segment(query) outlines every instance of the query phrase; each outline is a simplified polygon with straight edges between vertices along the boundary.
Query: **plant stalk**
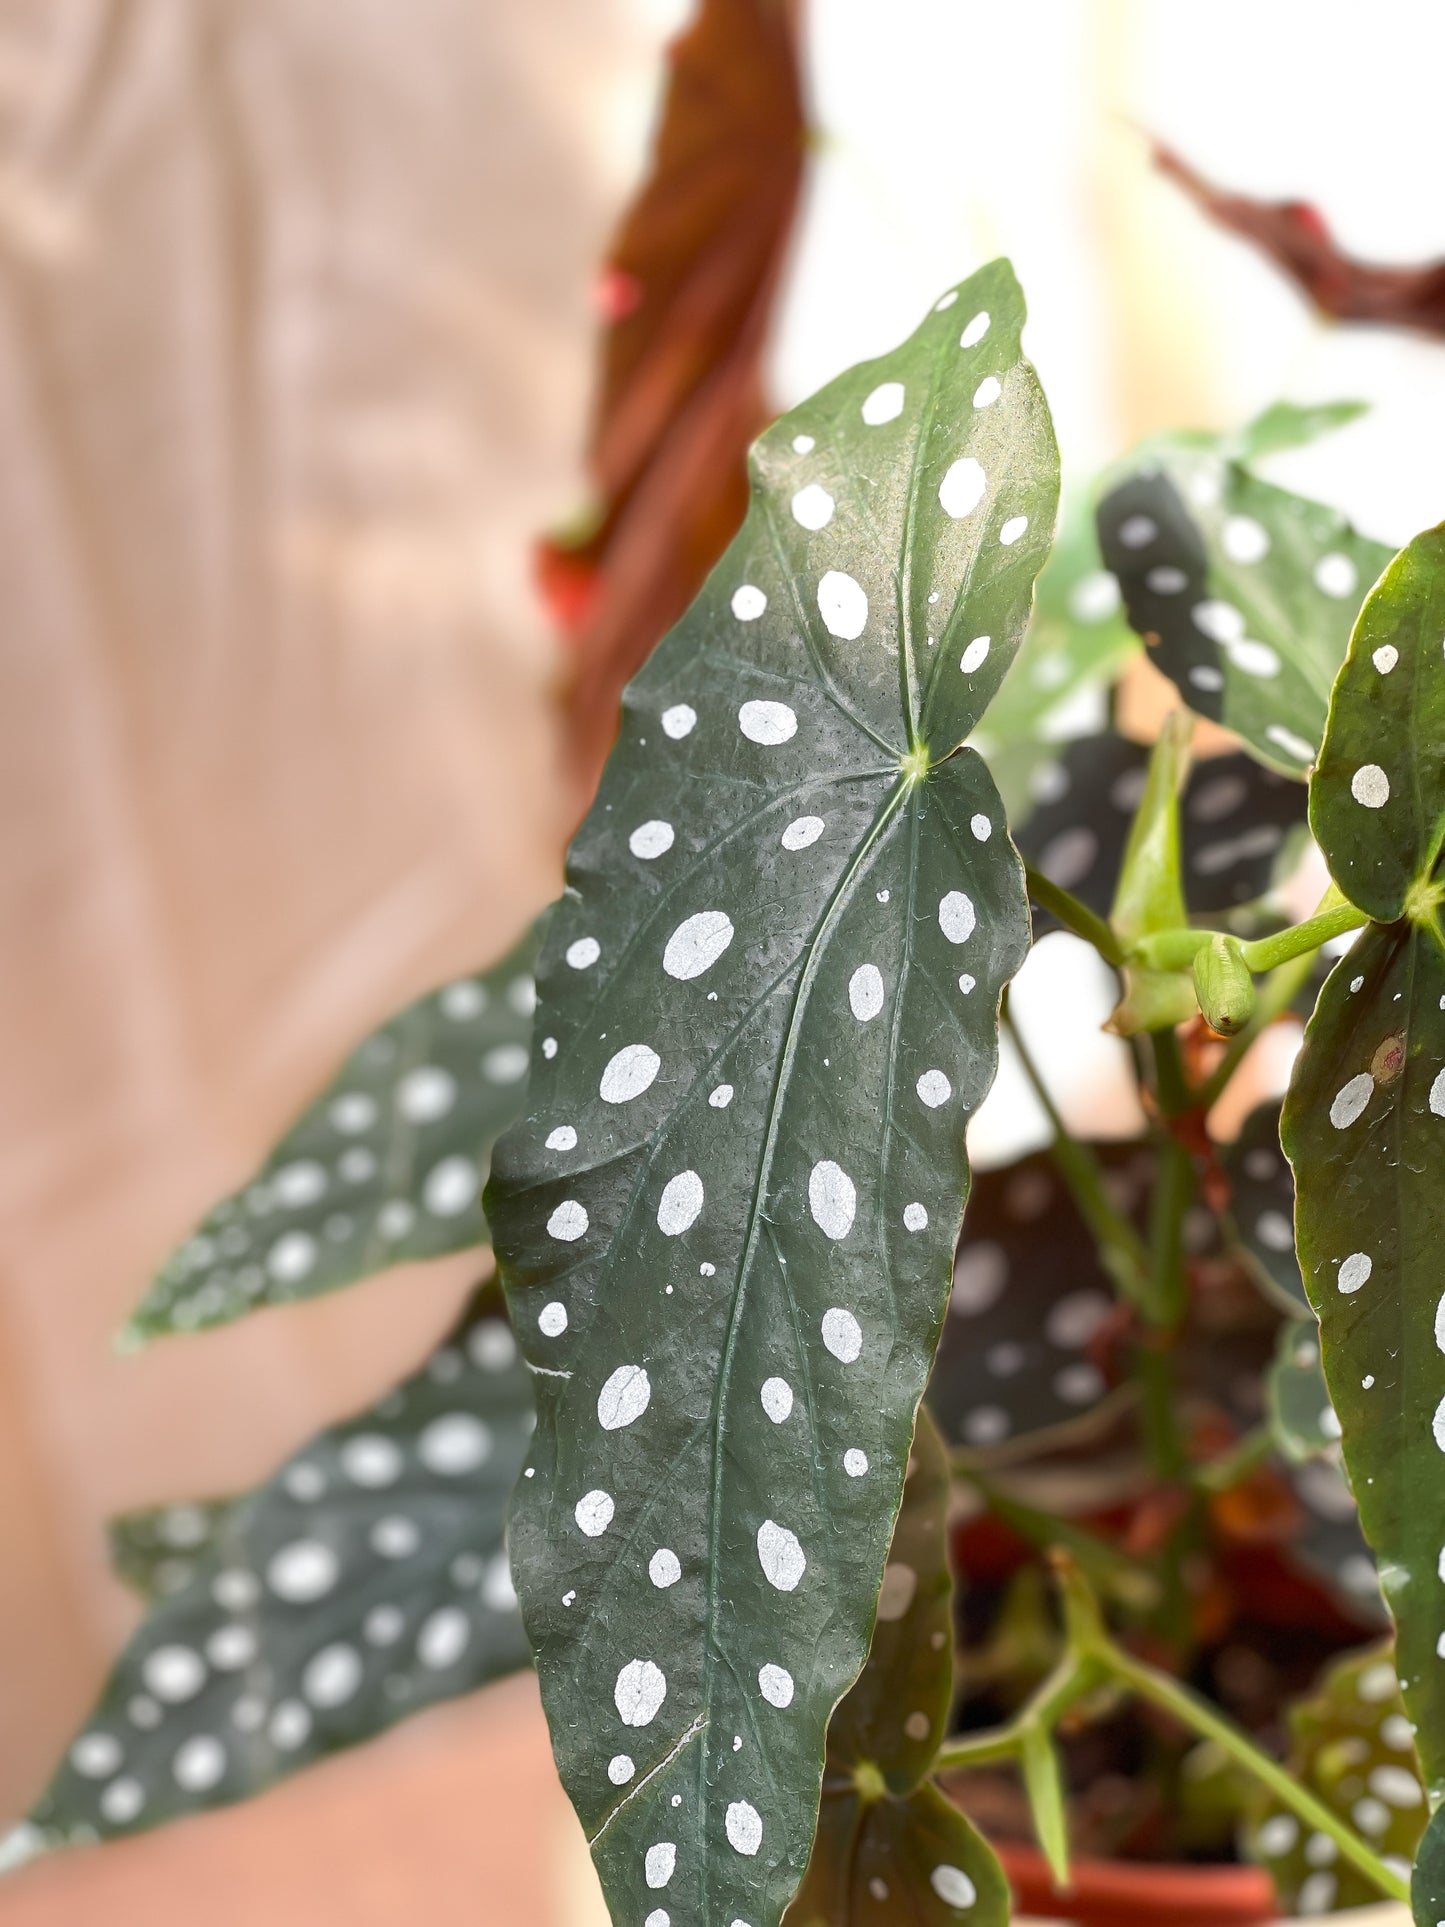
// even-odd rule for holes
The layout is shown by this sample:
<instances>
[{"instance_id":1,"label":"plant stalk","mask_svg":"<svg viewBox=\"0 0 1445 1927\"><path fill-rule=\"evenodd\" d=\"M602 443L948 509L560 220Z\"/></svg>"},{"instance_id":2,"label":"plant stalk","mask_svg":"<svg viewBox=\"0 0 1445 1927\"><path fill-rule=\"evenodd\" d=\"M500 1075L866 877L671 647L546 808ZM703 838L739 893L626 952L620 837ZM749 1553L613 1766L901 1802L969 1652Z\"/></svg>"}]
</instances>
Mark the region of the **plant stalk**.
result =
<instances>
[{"instance_id":1,"label":"plant stalk","mask_svg":"<svg viewBox=\"0 0 1445 1927\"><path fill-rule=\"evenodd\" d=\"M1027 890L1041 906L1049 911L1066 927L1092 945L1108 964L1118 967L1125 961L1122 946L1109 924L1071 894L1031 867L1026 867Z\"/></svg>"},{"instance_id":2,"label":"plant stalk","mask_svg":"<svg viewBox=\"0 0 1445 1927\"><path fill-rule=\"evenodd\" d=\"M1013 1042L1023 1070L1055 1133L1050 1152L1099 1250L1100 1259L1126 1299L1143 1309L1149 1290L1149 1259L1145 1245L1132 1224L1118 1211L1106 1193L1103 1169L1091 1151L1070 1133L1005 1001L1002 1022Z\"/></svg>"},{"instance_id":3,"label":"plant stalk","mask_svg":"<svg viewBox=\"0 0 1445 1927\"><path fill-rule=\"evenodd\" d=\"M1409 1883L1396 1874L1336 1814L1192 1689L1124 1650L1109 1635L1088 1582L1067 1554L1054 1554L1053 1563L1062 1598L1067 1646L1057 1666L1015 1718L999 1727L946 1742L935 1755L933 1773L965 1769L1007 1758L1019 1762L1032 1793L1038 1775L1029 1773L1025 1762L1038 1759L1038 1735L1052 1733L1063 1716L1096 1688L1111 1681L1126 1687L1202 1738L1210 1740L1270 1792L1307 1827L1332 1839L1343 1856L1387 1897L1409 1902ZM1048 1788L1040 1787L1043 1808L1034 1812L1036 1830L1060 1851L1057 1819Z\"/></svg>"}]
</instances>

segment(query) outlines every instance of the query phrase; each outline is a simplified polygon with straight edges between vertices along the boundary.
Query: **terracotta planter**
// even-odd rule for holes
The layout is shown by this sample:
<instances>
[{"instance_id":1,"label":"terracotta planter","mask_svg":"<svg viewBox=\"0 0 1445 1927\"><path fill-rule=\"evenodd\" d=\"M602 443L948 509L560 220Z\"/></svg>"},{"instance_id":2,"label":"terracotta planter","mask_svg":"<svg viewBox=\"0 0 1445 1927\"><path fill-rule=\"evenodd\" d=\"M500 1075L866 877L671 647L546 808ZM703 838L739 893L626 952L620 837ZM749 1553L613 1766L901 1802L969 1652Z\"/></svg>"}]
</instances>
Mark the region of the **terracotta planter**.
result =
<instances>
[{"instance_id":1,"label":"terracotta planter","mask_svg":"<svg viewBox=\"0 0 1445 1927\"><path fill-rule=\"evenodd\" d=\"M1156 1865L1077 1859L1073 1862L1074 1886L1067 1895L1053 1887L1044 1858L1034 1849L1006 1844L995 1848L1015 1892L1019 1915L1075 1923L1080 1927L1253 1927L1254 1923L1272 1923L1274 1927L1292 1927L1277 1911L1271 1879L1259 1869L1237 1866ZM1329 1915L1333 1927L1411 1927L1408 1909L1394 1902L1381 1904Z\"/></svg>"}]
</instances>

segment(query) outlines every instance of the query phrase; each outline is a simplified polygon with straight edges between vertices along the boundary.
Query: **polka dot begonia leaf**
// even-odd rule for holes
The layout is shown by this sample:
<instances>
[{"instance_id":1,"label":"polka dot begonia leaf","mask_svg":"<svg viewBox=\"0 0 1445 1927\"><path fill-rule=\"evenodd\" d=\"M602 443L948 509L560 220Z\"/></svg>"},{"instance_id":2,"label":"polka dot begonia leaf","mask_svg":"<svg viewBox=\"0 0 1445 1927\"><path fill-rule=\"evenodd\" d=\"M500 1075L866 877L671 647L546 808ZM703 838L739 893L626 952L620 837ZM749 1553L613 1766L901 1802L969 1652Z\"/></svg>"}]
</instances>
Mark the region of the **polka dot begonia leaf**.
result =
<instances>
[{"instance_id":1,"label":"polka dot begonia leaf","mask_svg":"<svg viewBox=\"0 0 1445 1927\"><path fill-rule=\"evenodd\" d=\"M1337 1454L1342 1427L1330 1399L1321 1362L1318 1324L1311 1313L1283 1324L1278 1335L1276 1354L1267 1378L1267 1396L1270 1421L1275 1441L1285 1457L1296 1462Z\"/></svg>"},{"instance_id":2,"label":"polka dot begonia leaf","mask_svg":"<svg viewBox=\"0 0 1445 1927\"><path fill-rule=\"evenodd\" d=\"M1056 1428L1074 1426L1099 1410L1111 1390L1105 1345L1116 1305L1112 1282L1099 1261L1093 1241L1049 1154L1039 1152L1008 1168L975 1175L954 1268L954 1282L937 1363L927 1394L929 1407L949 1442L995 1457ZM1144 1196L1152 1161L1144 1147L1096 1146L1118 1200L1128 1210Z\"/></svg>"},{"instance_id":3,"label":"polka dot begonia leaf","mask_svg":"<svg viewBox=\"0 0 1445 1927\"><path fill-rule=\"evenodd\" d=\"M1411 1904L1415 1927L1438 1927L1445 1918L1445 1808L1437 1808L1427 1824L1417 1850L1411 1882Z\"/></svg>"},{"instance_id":4,"label":"polka dot begonia leaf","mask_svg":"<svg viewBox=\"0 0 1445 1927\"><path fill-rule=\"evenodd\" d=\"M1243 1252L1253 1276L1271 1300L1294 1317L1308 1309L1295 1250L1294 1218L1295 1196L1293 1175L1279 1141L1281 1101L1270 1098L1249 1112L1235 1141L1221 1148L1220 1160L1232 1191L1229 1218L1233 1242Z\"/></svg>"},{"instance_id":5,"label":"polka dot begonia leaf","mask_svg":"<svg viewBox=\"0 0 1445 1927\"><path fill-rule=\"evenodd\" d=\"M1145 783L1149 755L1145 747L1111 734L1085 737L1059 749L1033 773L1034 806L1016 830L1016 841L1027 862L1102 916L1109 915L1130 829ZM1194 765L1180 801L1181 874L1189 910L1197 914L1227 910L1264 894L1303 840L1307 800L1301 788L1241 753L1203 760ZM1035 907L1035 938L1058 925L1051 915Z\"/></svg>"},{"instance_id":6,"label":"polka dot begonia leaf","mask_svg":"<svg viewBox=\"0 0 1445 1927\"><path fill-rule=\"evenodd\" d=\"M1414 1749L1414 1735L1402 1702L1389 1643L1346 1655L1330 1666L1312 1692L1290 1709L1288 1768L1291 1776L1352 1827L1405 1879L1429 1810ZM1377 1889L1339 1855L1336 1843L1326 1833L1310 1830L1274 1798L1263 1795L1251 1815L1242 1840L1246 1851L1273 1875L1281 1908L1310 1918L1378 1901Z\"/></svg>"},{"instance_id":7,"label":"polka dot begonia leaf","mask_svg":"<svg viewBox=\"0 0 1445 1927\"><path fill-rule=\"evenodd\" d=\"M1130 621L1191 709L1236 731L1254 756L1289 776L1302 780L1318 752L1330 691L1363 596L1390 558L1390 548L1357 533L1337 511L1269 485L1213 447L1153 446L1105 496L1098 510L1099 546L1121 586Z\"/></svg>"},{"instance_id":8,"label":"polka dot begonia leaf","mask_svg":"<svg viewBox=\"0 0 1445 1927\"><path fill-rule=\"evenodd\" d=\"M1397 1628L1400 1680L1433 1794L1445 1791L1445 1356L1441 1255L1445 1226L1445 939L1440 916L1440 855L1445 818L1445 529L1419 536L1390 567L1364 607L1333 696L1328 729L1311 789L1311 823L1337 884L1374 919L1327 979L1295 1064L1281 1134L1298 1186L1297 1242L1304 1285L1320 1321L1325 1376L1343 1431L1344 1462Z\"/></svg>"},{"instance_id":9,"label":"polka dot begonia leaf","mask_svg":"<svg viewBox=\"0 0 1445 1927\"><path fill-rule=\"evenodd\" d=\"M1140 646L1123 613L1117 580L1101 566L1091 498L1066 494L1057 539L1039 578L1034 609L1022 645L981 726L969 740L989 764L1013 824L1024 820L1067 739L1098 728L1105 717L1108 687Z\"/></svg>"},{"instance_id":10,"label":"polka dot begonia leaf","mask_svg":"<svg viewBox=\"0 0 1445 1927\"><path fill-rule=\"evenodd\" d=\"M1013 659L1055 520L1058 457L1040 389L1019 347L1024 303L1009 267L998 261L947 294L900 350L846 374L776 424L754 447L749 515L701 596L627 691L619 740L571 857L539 965L539 1021L558 1049L535 1063L528 1120L499 1143L486 1204L520 1339L538 1374L538 1440L512 1516L512 1545L558 1762L617 1918L708 1919L775 1927L804 1870L814 1834L827 1718L865 1659L917 1407L943 1322L967 1178L964 1131L996 1071L998 998L1029 942L1022 872L987 768L962 744ZM767 1664L794 1680L783 1708L758 1683ZM602 949L581 973L566 958L587 937Z\"/></svg>"},{"instance_id":11,"label":"polka dot begonia leaf","mask_svg":"<svg viewBox=\"0 0 1445 1927\"><path fill-rule=\"evenodd\" d=\"M786 1927L876 1927L895 1921L926 1923L928 1927L1002 1927L1009 1917L1008 1886L994 1855L967 1819L926 1778L946 1726L953 1698L952 1586L947 1561L948 1460L944 1444L926 1412L920 1412L903 1498L885 1571L869 1661L830 1721L818 1832L804 1883L786 1916Z\"/></svg>"},{"instance_id":12,"label":"polka dot begonia leaf","mask_svg":"<svg viewBox=\"0 0 1445 1927\"><path fill-rule=\"evenodd\" d=\"M114 1667L103 1694L30 1817L0 1852L10 1860L55 1845L129 1833L242 1799L425 1708L525 1666L529 1657L503 1543L506 1506L532 1432L532 1387L495 1291L487 1291L423 1368L364 1414L317 1435L262 1487L221 1505L173 1505L123 1521L117 1534L124 1572L151 1598L147 1615Z\"/></svg>"},{"instance_id":13,"label":"polka dot begonia leaf","mask_svg":"<svg viewBox=\"0 0 1445 1927\"><path fill-rule=\"evenodd\" d=\"M480 1201L492 1143L523 1109L530 1058L535 940L531 932L500 963L477 975L458 979L415 1001L360 1043L330 1085L309 1105L246 1184L215 1206L159 1271L125 1329L128 1342L217 1326L262 1306L292 1302L339 1288L403 1261L428 1258L482 1244L488 1236Z\"/></svg>"},{"instance_id":14,"label":"polka dot begonia leaf","mask_svg":"<svg viewBox=\"0 0 1445 1927\"><path fill-rule=\"evenodd\" d=\"M1324 1584L1344 1610L1369 1629L1388 1624L1375 1561L1361 1531L1355 1500L1335 1459L1315 1457L1300 1463L1282 1462L1281 1468L1300 1510L1299 1526L1284 1549L1290 1561Z\"/></svg>"}]
</instances>

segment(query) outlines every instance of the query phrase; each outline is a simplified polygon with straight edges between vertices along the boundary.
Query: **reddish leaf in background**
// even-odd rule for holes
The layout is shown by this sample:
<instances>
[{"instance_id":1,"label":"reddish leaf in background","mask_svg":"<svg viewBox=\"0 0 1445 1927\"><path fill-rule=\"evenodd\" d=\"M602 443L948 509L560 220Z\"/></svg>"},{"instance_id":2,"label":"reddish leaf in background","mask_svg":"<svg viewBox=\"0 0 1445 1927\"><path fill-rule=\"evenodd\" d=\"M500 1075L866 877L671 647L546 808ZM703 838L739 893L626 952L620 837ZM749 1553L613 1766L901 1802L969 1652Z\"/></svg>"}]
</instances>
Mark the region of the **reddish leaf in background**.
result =
<instances>
[{"instance_id":1,"label":"reddish leaf in background","mask_svg":"<svg viewBox=\"0 0 1445 1927\"><path fill-rule=\"evenodd\" d=\"M1219 190L1164 145L1154 145L1155 164L1182 187L1209 217L1257 246L1306 294L1318 310L1332 317L1391 325L1445 338L1445 260L1414 268L1367 264L1341 253L1318 209L1303 201L1270 202Z\"/></svg>"},{"instance_id":2,"label":"reddish leaf in background","mask_svg":"<svg viewBox=\"0 0 1445 1927\"><path fill-rule=\"evenodd\" d=\"M587 464L599 496L599 520L582 539L550 538L539 545L538 570L544 596L571 644L572 664L565 700L571 764L587 798L615 735L620 690L667 629L679 618L741 522L747 503L746 449L766 420L759 369L799 193L806 136L798 51L800 0L701 0L696 19L669 50L671 71L650 174L622 224L598 281L596 303L606 326Z\"/></svg>"}]
</instances>

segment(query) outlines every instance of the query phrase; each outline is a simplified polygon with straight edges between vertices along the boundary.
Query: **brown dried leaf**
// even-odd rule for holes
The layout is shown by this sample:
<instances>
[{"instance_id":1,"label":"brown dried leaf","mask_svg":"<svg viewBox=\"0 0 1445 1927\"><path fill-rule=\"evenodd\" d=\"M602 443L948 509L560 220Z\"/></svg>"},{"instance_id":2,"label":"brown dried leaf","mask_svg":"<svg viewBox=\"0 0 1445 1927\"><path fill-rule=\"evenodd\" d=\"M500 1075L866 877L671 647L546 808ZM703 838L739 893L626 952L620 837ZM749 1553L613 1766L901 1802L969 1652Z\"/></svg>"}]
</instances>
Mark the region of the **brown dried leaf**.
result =
<instances>
[{"instance_id":1,"label":"brown dried leaf","mask_svg":"<svg viewBox=\"0 0 1445 1927\"><path fill-rule=\"evenodd\" d=\"M582 540L549 539L538 555L543 591L572 643L573 664L566 696L570 759L587 798L615 734L619 691L667 629L680 617L742 519L747 500L746 449L766 419L759 368L798 198L805 142L798 43L800 0L702 0L695 21L670 49L671 72L650 174L618 232L599 283L599 303L607 322L587 465L599 491L599 519Z\"/></svg>"},{"instance_id":2,"label":"brown dried leaf","mask_svg":"<svg viewBox=\"0 0 1445 1927\"><path fill-rule=\"evenodd\" d=\"M1292 280L1319 311L1332 317L1394 326L1445 339L1445 260L1416 267L1364 263L1340 251L1323 216L1311 203L1299 201L1272 202L1226 192L1205 179L1166 146L1154 144L1154 160L1159 169L1177 183L1210 218L1253 244Z\"/></svg>"}]
</instances>

